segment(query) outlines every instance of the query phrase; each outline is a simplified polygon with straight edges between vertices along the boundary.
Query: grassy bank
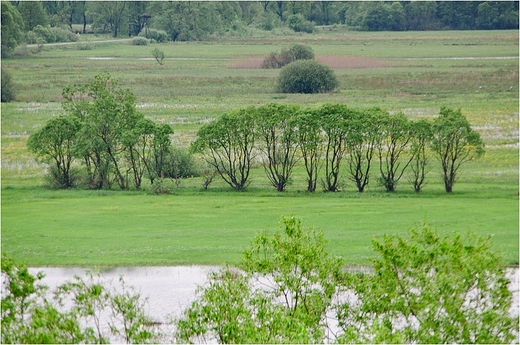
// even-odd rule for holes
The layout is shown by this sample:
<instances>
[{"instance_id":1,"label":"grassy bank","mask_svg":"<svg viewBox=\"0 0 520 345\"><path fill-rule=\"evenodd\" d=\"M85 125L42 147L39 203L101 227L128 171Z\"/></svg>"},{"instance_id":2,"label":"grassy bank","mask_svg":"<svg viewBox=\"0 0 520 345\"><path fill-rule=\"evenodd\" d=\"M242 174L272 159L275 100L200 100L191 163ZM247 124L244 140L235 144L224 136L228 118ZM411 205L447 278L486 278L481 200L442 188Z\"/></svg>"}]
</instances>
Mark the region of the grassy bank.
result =
<instances>
[{"instance_id":1,"label":"grassy bank","mask_svg":"<svg viewBox=\"0 0 520 345\"><path fill-rule=\"evenodd\" d=\"M425 220L443 233L474 231L480 235L492 235L497 250L503 251L507 263L518 263L518 31L502 31L370 33L327 31L312 35L237 38L201 43L172 43L148 46L134 46L124 43L93 43L92 49L81 50L74 46L48 48L37 55L2 60L2 66L10 71L18 89L17 102L2 105L2 249L31 265L130 265L218 264L236 260L257 231L273 231L282 214L302 217L304 224L323 230L331 251L353 264L368 264L371 239L384 233L402 233ZM437 116L440 106L459 108L485 141L487 151L484 157L461 168L460 181L455 185L453 195L444 194L437 167L429 174L429 183L421 194L415 194L404 180L395 194L384 193L374 182L367 193L358 194L346 180L343 193L306 195L303 170L298 167L287 193L277 194L267 183L262 168L255 169L251 186L246 193L231 193L222 181L215 181L208 191L200 191L201 180L196 178L180 181L180 189L171 184L172 195L154 195L138 191L125 192L76 190L52 191L43 187L45 168L28 152L25 144L29 135L52 117L61 114L61 91L66 85L83 82L106 70L125 87L136 94L139 110L155 121L171 124L175 132L175 145L187 147L202 124L232 109L269 102L293 103L314 106L327 102L343 102L353 107L379 106L393 112L402 111L412 119ZM307 95L276 94L272 88L280 71L257 69L259 59L294 42L309 44L319 59L332 66L340 82L340 91L331 94ZM155 46L164 51L167 58L163 67L154 61L150 52Z\"/></svg>"}]
</instances>

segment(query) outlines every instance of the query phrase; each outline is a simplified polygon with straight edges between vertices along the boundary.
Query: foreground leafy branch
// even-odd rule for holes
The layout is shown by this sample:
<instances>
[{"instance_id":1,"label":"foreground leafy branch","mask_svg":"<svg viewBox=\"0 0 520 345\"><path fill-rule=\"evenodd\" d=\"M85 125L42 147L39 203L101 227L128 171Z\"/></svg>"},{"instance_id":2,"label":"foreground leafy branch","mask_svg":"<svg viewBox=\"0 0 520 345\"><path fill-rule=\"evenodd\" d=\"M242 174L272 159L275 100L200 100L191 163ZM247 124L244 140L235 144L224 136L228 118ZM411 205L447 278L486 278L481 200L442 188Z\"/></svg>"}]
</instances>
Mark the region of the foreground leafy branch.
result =
<instances>
[{"instance_id":1,"label":"foreground leafy branch","mask_svg":"<svg viewBox=\"0 0 520 345\"><path fill-rule=\"evenodd\" d=\"M228 266L219 271L210 273L208 283L198 289L196 299L176 322L175 340L182 343L216 342L221 343L320 343L328 342L347 343L511 343L519 340L519 317L513 312L510 272L504 265L500 256L493 251L490 237L483 238L472 235L442 235L427 225L411 230L407 236L386 235L372 242L374 253L372 272L366 273L344 270L344 259L330 255L322 232L304 228L300 219L293 217L283 217L279 230L272 234L260 233L253 240L236 267ZM117 290L102 283L98 276L91 274L86 278L79 277L58 287L53 300L47 298L46 287L38 283L44 275L31 275L25 265L16 263L3 253L2 261L1 343L105 343L112 340L121 343L143 343L160 341L162 337L144 311L144 303L139 294L127 288L121 278L121 288Z\"/></svg>"},{"instance_id":2,"label":"foreground leafy branch","mask_svg":"<svg viewBox=\"0 0 520 345\"><path fill-rule=\"evenodd\" d=\"M424 223L423 228L411 230L409 240L395 235L386 235L379 241L373 240L373 249L379 256L373 260L374 274L356 276L349 286L358 302L349 301L338 307L338 318L344 333L338 340L342 342L364 342L373 343L388 342L411 343L507 343L518 340L518 317L511 317L512 296L509 286L510 282L500 256L493 253L490 238L481 238L471 234L464 236L442 236Z\"/></svg>"},{"instance_id":3,"label":"foreground leafy branch","mask_svg":"<svg viewBox=\"0 0 520 345\"><path fill-rule=\"evenodd\" d=\"M408 238L391 234L373 242L373 248L377 255L373 260L373 273L350 273L341 269L344 263L341 258L333 258L327 253L323 234L312 229L304 230L299 219L291 217L282 219L282 229L272 235L263 233L256 236L237 268L229 267L210 275L208 285L199 289L197 299L177 322L176 339L181 342L216 341L220 343L272 343L276 342L301 343L345 342L350 343L507 343L519 340L518 316L511 316L512 296L507 270L500 257L491 250L492 244L489 238L481 238L471 234L443 236L424 224L422 228L411 230Z\"/></svg>"},{"instance_id":4,"label":"foreground leafy branch","mask_svg":"<svg viewBox=\"0 0 520 345\"><path fill-rule=\"evenodd\" d=\"M147 343L159 341L160 334L152 326L149 318L144 311L144 301L138 293L127 287L121 277L119 289L104 285L97 276L91 273L85 278L78 277L58 287L54 293L54 299L48 299L47 287L38 282L44 277L41 272L34 276L30 274L25 264L16 263L3 252L2 257L2 298L1 343L107 343L111 340L120 343Z\"/></svg>"}]
</instances>

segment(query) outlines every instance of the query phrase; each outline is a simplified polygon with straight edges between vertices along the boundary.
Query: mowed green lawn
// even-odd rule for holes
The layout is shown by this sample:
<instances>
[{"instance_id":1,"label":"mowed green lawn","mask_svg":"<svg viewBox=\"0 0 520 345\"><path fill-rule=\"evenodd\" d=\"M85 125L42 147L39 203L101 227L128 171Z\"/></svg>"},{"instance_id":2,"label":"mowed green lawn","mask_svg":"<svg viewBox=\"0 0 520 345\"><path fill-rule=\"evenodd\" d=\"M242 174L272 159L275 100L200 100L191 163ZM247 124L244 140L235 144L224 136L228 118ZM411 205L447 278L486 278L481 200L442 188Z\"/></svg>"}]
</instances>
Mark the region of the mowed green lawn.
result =
<instances>
[{"instance_id":1,"label":"mowed green lawn","mask_svg":"<svg viewBox=\"0 0 520 345\"><path fill-rule=\"evenodd\" d=\"M323 231L328 240L331 253L342 256L350 264L369 265L371 239L385 234L405 234L409 228L422 226L423 221L445 234L473 232L482 236L492 235L496 251L503 252L506 264L518 263L518 194L514 184L495 183L478 178L476 182L460 182L452 196L444 193L440 184L431 185L418 195L403 185L403 190L391 194L376 190L363 194L350 191L335 194L287 192L282 194L262 188L252 188L247 192L238 193L216 188L204 192L190 186L168 195L154 195L138 192L96 191L50 191L43 188L23 187L3 188L2 193L2 248L17 259L26 261L31 265L71 265L92 266L103 265L124 266L147 265L216 264L237 261L256 233L276 230L282 215L294 215L302 219L306 227L312 226Z\"/></svg>"},{"instance_id":2,"label":"mowed green lawn","mask_svg":"<svg viewBox=\"0 0 520 345\"><path fill-rule=\"evenodd\" d=\"M2 66L10 71L18 87L18 101L2 105L2 223L1 232L2 250L32 266L114 266L208 264L215 265L237 261L256 233L276 230L282 215L300 216L305 225L322 230L329 241L329 250L353 265L369 265L371 240L384 234L405 234L409 228L422 226L423 220L444 234L474 232L482 236L492 235L496 250L503 253L505 263L517 265L519 256L518 151L518 31L495 31L457 32L388 33L324 32L315 35L227 40L209 43L171 43L157 46L166 53L164 67L149 59L154 46L137 47L125 44L98 44L91 50L78 50L73 47L53 48L35 56L2 60ZM358 194L345 176L345 192L306 194L302 167L296 169L293 183L286 193L277 193L268 184L262 168L255 169L251 186L247 192L237 194L218 179L205 191L201 191L201 178L184 180L170 195L155 195L141 191L130 191L48 190L43 185L44 167L26 150L27 137L52 117L62 113L60 103L62 87L85 80L107 70L113 77L136 94L139 110L152 120L171 124L175 131L174 145L187 147L201 124L232 109L269 102L297 103L303 106L317 106L325 102L343 102L353 107L379 106L391 112L402 111L412 119L433 118L442 106L459 108L486 142L486 156L463 166L452 195L444 193L437 166L432 167L424 192L415 195L404 177L396 193L385 193L377 185L377 164L372 171L373 177L368 193ZM318 57L326 57L339 64L333 69L341 83L337 93L314 95L281 95L272 91L279 71L243 67L255 59L287 46L294 42L309 44ZM112 57L116 60L92 60L93 57ZM353 68L349 63L361 63Z\"/></svg>"}]
</instances>

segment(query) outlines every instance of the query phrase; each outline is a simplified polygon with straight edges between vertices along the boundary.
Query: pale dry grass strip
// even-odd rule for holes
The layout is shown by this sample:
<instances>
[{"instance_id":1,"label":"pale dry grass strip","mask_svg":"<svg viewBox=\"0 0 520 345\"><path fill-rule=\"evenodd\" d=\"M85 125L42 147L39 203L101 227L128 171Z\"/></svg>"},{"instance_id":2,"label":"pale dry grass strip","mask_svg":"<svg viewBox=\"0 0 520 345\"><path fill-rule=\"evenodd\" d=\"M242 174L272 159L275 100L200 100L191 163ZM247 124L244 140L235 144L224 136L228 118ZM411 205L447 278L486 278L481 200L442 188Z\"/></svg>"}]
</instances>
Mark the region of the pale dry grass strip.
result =
<instances>
[{"instance_id":1,"label":"pale dry grass strip","mask_svg":"<svg viewBox=\"0 0 520 345\"><path fill-rule=\"evenodd\" d=\"M363 68L377 68L386 67L389 65L384 61L373 58L351 56L329 55L321 55L316 57L317 61L334 69L340 69Z\"/></svg>"},{"instance_id":2,"label":"pale dry grass strip","mask_svg":"<svg viewBox=\"0 0 520 345\"><path fill-rule=\"evenodd\" d=\"M376 68L387 67L388 63L379 59L363 57L334 55L321 55L314 57L317 61L334 69L364 68ZM234 59L228 65L229 68L233 68L256 69L261 67L265 57L259 56L251 56L246 58Z\"/></svg>"}]
</instances>

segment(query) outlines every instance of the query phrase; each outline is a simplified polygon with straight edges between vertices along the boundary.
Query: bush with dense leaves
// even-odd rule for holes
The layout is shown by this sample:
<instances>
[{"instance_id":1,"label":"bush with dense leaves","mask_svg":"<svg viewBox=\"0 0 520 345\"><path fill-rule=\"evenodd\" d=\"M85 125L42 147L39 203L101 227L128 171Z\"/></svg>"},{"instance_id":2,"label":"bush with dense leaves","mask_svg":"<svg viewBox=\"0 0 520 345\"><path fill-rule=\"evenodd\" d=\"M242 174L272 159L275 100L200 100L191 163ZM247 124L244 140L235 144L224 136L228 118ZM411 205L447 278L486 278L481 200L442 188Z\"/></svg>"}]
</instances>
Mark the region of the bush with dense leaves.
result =
<instances>
[{"instance_id":1,"label":"bush with dense leaves","mask_svg":"<svg viewBox=\"0 0 520 345\"><path fill-rule=\"evenodd\" d=\"M163 30L149 29L143 29L139 34L138 36L150 39L152 39L158 43L163 43L168 41L168 37L167 33Z\"/></svg>"},{"instance_id":2,"label":"bush with dense leaves","mask_svg":"<svg viewBox=\"0 0 520 345\"><path fill-rule=\"evenodd\" d=\"M78 36L75 34L70 30L64 28L58 27L51 27L49 30L52 35L54 36L55 40L55 42L59 43L60 42L74 42L78 41Z\"/></svg>"},{"instance_id":3,"label":"bush with dense leaves","mask_svg":"<svg viewBox=\"0 0 520 345\"><path fill-rule=\"evenodd\" d=\"M148 45L149 41L145 38L141 37L135 37L132 41L132 45L139 45L141 46Z\"/></svg>"},{"instance_id":4,"label":"bush with dense leaves","mask_svg":"<svg viewBox=\"0 0 520 345\"><path fill-rule=\"evenodd\" d=\"M164 177L175 178L175 179L182 178L186 178L200 175L196 162L193 157L189 150L182 148L178 148L172 147L167 163L168 166L164 168Z\"/></svg>"},{"instance_id":5,"label":"bush with dense leaves","mask_svg":"<svg viewBox=\"0 0 520 345\"><path fill-rule=\"evenodd\" d=\"M56 40L53 34L49 29L49 28L38 25L32 30L27 32L25 36L25 42L28 44L39 44L52 43Z\"/></svg>"},{"instance_id":6,"label":"bush with dense leaves","mask_svg":"<svg viewBox=\"0 0 520 345\"><path fill-rule=\"evenodd\" d=\"M277 91L283 93L303 93L307 94L316 93L324 93L333 91L339 84L332 69L314 60L299 60L291 63L282 69L279 76L277 86Z\"/></svg>"},{"instance_id":7,"label":"bush with dense leaves","mask_svg":"<svg viewBox=\"0 0 520 345\"><path fill-rule=\"evenodd\" d=\"M2 69L1 72L1 102L9 102L15 99L15 89L11 74L6 71Z\"/></svg>"},{"instance_id":8,"label":"bush with dense leaves","mask_svg":"<svg viewBox=\"0 0 520 345\"><path fill-rule=\"evenodd\" d=\"M306 20L302 14L294 14L289 17L287 21L288 22L288 26L296 32L300 32L313 33L314 29L314 23L308 20Z\"/></svg>"}]
</instances>

